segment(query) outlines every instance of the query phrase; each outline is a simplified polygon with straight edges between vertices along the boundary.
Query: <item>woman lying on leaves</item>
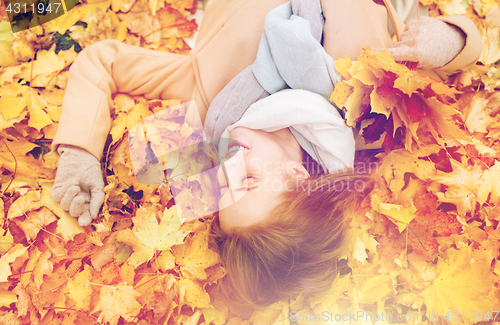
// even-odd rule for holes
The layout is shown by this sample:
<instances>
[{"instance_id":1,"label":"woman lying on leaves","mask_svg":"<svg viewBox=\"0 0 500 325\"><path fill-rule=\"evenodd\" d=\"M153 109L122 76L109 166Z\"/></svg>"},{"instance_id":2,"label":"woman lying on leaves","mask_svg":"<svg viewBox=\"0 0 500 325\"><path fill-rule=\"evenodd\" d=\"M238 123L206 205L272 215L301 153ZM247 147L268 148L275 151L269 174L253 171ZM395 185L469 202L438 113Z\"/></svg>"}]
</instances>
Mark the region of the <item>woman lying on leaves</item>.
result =
<instances>
[{"instance_id":1,"label":"woman lying on leaves","mask_svg":"<svg viewBox=\"0 0 500 325\"><path fill-rule=\"evenodd\" d=\"M195 47L187 56L158 52L128 45L112 40L99 42L82 51L71 68L59 126L53 145L61 155L52 197L84 226L98 216L104 197L100 160L109 130L113 94L120 92L155 99L179 98L186 102L194 99L204 122L204 130L209 138L229 137L239 142L229 150L241 150L247 169L240 182L232 182L223 192L221 203L228 199L228 194L244 186L246 192L238 201L221 210L212 225L215 240L228 273L221 281L221 289L231 301L250 306L266 306L276 301L295 297L301 293L314 294L328 287L336 273L336 262L345 247L343 233L346 212L354 203L354 191L340 191L329 185L339 180L347 181L345 172L353 166L355 147L354 135L328 100L336 82L340 80L332 61L348 55L356 59L364 47L388 49L398 61L416 61L421 72L443 79L456 72L470 68L480 56L481 37L472 22L464 16L451 16L438 19L422 17L405 25L397 15L393 5L386 0L278 0L209 0ZM395 47L387 25L394 29L396 42ZM223 174L219 173L221 186L227 185Z\"/></svg>"}]
</instances>

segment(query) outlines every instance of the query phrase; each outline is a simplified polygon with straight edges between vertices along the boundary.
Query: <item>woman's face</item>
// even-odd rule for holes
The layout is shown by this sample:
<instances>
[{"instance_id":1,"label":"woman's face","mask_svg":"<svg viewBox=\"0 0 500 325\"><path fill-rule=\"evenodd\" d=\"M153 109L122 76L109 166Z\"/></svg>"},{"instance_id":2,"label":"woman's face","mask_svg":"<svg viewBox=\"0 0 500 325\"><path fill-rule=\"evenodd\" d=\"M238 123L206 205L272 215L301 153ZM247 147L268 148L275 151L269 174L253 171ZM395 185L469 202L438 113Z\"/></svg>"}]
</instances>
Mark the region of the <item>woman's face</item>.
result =
<instances>
[{"instance_id":1,"label":"woman's face","mask_svg":"<svg viewBox=\"0 0 500 325\"><path fill-rule=\"evenodd\" d=\"M238 141L232 142L228 145L229 154L237 153L218 169L218 182L223 187L219 201L219 222L223 231L228 232L234 227L244 227L249 226L265 219L277 203L278 196L294 184L293 179L306 178L310 176L302 165L302 156L300 146L288 128L272 132L268 132L241 127L237 127L230 132L230 138Z\"/></svg>"}]
</instances>

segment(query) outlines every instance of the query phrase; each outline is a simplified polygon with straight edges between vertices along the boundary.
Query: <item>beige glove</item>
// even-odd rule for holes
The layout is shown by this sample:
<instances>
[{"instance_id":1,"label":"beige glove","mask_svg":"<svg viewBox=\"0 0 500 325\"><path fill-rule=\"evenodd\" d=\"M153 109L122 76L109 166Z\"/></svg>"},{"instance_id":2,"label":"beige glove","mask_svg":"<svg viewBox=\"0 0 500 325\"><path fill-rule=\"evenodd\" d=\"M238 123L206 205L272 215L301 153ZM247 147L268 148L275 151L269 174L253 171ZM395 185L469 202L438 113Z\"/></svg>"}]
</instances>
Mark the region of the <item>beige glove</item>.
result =
<instances>
[{"instance_id":1,"label":"beige glove","mask_svg":"<svg viewBox=\"0 0 500 325\"><path fill-rule=\"evenodd\" d=\"M405 61L418 62L418 69L429 70L442 67L451 61L458 55L465 45L465 41L466 35L457 27L446 23L434 18L426 17L419 17L421 18L409 21L404 31L401 35L400 40L393 48L386 49L393 54L395 61L401 62Z\"/></svg>"},{"instance_id":2,"label":"beige glove","mask_svg":"<svg viewBox=\"0 0 500 325\"><path fill-rule=\"evenodd\" d=\"M93 155L82 149L73 146L65 145L59 145L58 152L60 155L56 177L52 192L52 197L56 202L60 202L61 207L74 217L79 217L78 221L80 225L85 226L90 224L92 220L96 218L104 201L104 194L103 190L104 184L100 163Z\"/></svg>"}]
</instances>

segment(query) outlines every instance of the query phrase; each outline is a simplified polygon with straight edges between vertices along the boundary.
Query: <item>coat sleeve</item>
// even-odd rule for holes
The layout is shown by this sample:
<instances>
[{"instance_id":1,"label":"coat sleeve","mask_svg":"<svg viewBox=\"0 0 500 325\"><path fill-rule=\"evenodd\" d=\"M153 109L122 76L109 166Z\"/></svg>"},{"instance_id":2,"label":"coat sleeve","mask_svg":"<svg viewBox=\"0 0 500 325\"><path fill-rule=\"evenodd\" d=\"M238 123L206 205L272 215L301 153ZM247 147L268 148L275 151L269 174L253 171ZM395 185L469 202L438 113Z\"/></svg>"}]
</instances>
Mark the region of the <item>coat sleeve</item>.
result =
<instances>
[{"instance_id":1,"label":"coat sleeve","mask_svg":"<svg viewBox=\"0 0 500 325\"><path fill-rule=\"evenodd\" d=\"M465 71L473 67L480 57L482 49L482 41L480 33L472 21L468 18L464 16L455 15L453 16L449 16L439 17L438 19L461 29L466 36L465 44L461 52L450 62L443 67L434 70L442 80L446 80L451 75L458 72Z\"/></svg>"},{"instance_id":2,"label":"coat sleeve","mask_svg":"<svg viewBox=\"0 0 500 325\"><path fill-rule=\"evenodd\" d=\"M110 110L113 106L112 95L119 92L159 99L179 98L186 102L192 99L195 83L190 56L160 52L124 44L115 40L107 40L93 44L82 51L70 68L68 84L65 93L62 110L57 132L52 145L54 151L59 144L66 144L73 145L86 150L100 160L105 142L111 126Z\"/></svg>"},{"instance_id":3,"label":"coat sleeve","mask_svg":"<svg viewBox=\"0 0 500 325\"><path fill-rule=\"evenodd\" d=\"M466 35L466 40L465 45L461 52L451 61L443 67L429 71L422 71L423 73L442 80L446 80L451 75L458 72L465 71L473 67L479 58L481 54L482 45L481 36L478 30L472 21L468 17L457 15L450 16L441 16L437 18L442 21L457 27ZM405 24L399 17L394 7L390 1L384 0L385 5L388 11L390 18L398 37L404 31Z\"/></svg>"}]
</instances>

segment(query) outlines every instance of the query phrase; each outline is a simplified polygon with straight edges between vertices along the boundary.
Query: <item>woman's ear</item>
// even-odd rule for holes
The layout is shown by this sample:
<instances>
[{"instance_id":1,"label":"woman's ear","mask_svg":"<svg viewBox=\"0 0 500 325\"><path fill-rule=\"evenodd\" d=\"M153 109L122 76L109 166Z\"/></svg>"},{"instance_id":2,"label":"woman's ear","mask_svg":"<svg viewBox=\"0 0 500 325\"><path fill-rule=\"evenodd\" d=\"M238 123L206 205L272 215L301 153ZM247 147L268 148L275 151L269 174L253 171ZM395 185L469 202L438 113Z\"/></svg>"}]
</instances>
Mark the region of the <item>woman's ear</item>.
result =
<instances>
[{"instance_id":1,"label":"woman's ear","mask_svg":"<svg viewBox=\"0 0 500 325\"><path fill-rule=\"evenodd\" d=\"M287 166L287 173L297 180L299 180L306 179L310 177L310 175L303 165L301 163L294 161L290 161Z\"/></svg>"}]
</instances>

